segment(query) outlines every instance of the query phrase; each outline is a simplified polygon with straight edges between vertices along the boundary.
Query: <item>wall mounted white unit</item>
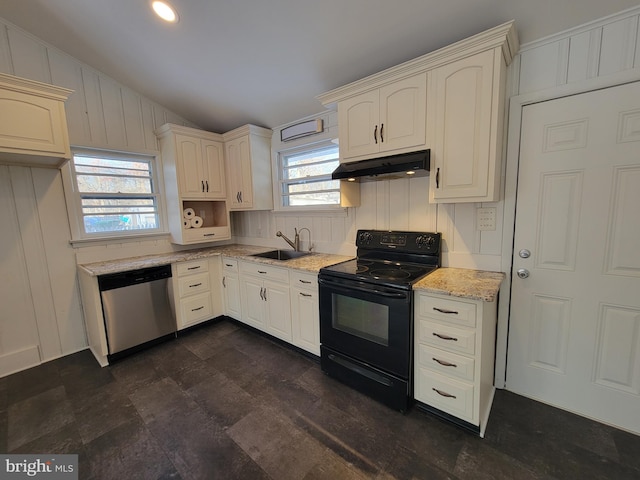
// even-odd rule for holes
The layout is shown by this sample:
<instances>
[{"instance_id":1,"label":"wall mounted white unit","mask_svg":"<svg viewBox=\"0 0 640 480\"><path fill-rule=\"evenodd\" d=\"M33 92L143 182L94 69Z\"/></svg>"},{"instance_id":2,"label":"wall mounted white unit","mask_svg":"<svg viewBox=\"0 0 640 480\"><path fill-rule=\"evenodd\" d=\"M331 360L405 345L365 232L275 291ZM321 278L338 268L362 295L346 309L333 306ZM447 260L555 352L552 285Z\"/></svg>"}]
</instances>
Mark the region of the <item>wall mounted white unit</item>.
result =
<instances>
[{"instance_id":1,"label":"wall mounted white unit","mask_svg":"<svg viewBox=\"0 0 640 480\"><path fill-rule=\"evenodd\" d=\"M281 129L280 136L281 141L286 142L323 132L323 119L314 119L292 125L285 128Z\"/></svg>"},{"instance_id":2,"label":"wall mounted white unit","mask_svg":"<svg viewBox=\"0 0 640 480\"><path fill-rule=\"evenodd\" d=\"M72 90L0 73L0 155L0 163L28 166L59 168L67 159L71 158L64 104Z\"/></svg>"}]
</instances>

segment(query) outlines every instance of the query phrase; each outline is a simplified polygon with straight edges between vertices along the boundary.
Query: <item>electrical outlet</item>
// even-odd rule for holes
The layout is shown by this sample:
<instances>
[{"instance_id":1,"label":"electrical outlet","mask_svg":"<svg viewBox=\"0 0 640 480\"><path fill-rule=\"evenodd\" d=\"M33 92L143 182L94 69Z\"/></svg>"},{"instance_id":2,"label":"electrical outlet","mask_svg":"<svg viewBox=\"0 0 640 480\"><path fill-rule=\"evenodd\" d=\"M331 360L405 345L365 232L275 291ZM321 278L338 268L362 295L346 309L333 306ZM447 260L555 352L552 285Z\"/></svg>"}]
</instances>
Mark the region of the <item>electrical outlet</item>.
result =
<instances>
[{"instance_id":1,"label":"electrical outlet","mask_svg":"<svg viewBox=\"0 0 640 480\"><path fill-rule=\"evenodd\" d=\"M496 231L496 207L486 207L484 208L478 208L476 214L477 212L477 229L481 231Z\"/></svg>"}]
</instances>

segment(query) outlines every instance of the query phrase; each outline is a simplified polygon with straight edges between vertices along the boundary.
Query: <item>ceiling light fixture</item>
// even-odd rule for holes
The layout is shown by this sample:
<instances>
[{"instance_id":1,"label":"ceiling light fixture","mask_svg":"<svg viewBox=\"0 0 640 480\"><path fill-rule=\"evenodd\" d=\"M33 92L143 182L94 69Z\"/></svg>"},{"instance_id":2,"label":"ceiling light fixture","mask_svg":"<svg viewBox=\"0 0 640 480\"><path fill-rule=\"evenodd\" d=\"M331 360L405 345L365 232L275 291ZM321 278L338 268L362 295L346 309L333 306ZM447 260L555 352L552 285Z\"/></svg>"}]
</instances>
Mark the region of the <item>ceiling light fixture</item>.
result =
<instances>
[{"instance_id":1,"label":"ceiling light fixture","mask_svg":"<svg viewBox=\"0 0 640 480\"><path fill-rule=\"evenodd\" d=\"M167 22L172 23L177 23L179 18L177 13L173 7L166 2L158 0L153 0L151 5L155 13L162 19Z\"/></svg>"}]
</instances>

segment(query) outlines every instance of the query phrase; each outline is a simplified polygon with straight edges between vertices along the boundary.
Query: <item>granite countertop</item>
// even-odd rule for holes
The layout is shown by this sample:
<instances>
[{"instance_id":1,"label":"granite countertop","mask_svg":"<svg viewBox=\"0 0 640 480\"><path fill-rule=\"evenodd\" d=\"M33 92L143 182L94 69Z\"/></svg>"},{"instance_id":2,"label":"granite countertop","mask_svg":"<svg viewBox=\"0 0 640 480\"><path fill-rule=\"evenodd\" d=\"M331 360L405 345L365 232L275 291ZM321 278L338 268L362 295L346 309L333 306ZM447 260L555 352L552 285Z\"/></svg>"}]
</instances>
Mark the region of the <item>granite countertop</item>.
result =
<instances>
[{"instance_id":1,"label":"granite countertop","mask_svg":"<svg viewBox=\"0 0 640 480\"><path fill-rule=\"evenodd\" d=\"M490 302L495 301L501 284L505 277L505 273L456 268L439 268L422 279L414 285L414 290L437 294L446 295Z\"/></svg>"},{"instance_id":2,"label":"granite countertop","mask_svg":"<svg viewBox=\"0 0 640 480\"><path fill-rule=\"evenodd\" d=\"M254 257L250 255L268 251L274 249L266 247L233 244L207 248L193 249L168 253L127 258L77 265L91 275L96 276L163 265L174 263L194 260L222 255L250 261L317 273L323 267L342 262L354 258L349 256L319 253L312 253L306 256L284 261Z\"/></svg>"}]
</instances>

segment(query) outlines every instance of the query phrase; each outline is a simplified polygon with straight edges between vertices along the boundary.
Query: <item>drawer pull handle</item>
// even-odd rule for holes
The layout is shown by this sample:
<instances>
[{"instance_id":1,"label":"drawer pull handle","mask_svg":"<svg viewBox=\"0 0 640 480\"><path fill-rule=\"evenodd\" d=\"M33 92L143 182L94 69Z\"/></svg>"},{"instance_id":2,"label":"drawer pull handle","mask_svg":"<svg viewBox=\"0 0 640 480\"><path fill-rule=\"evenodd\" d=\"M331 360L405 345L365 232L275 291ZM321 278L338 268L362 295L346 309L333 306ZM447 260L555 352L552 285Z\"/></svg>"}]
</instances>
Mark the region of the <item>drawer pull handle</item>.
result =
<instances>
[{"instance_id":1,"label":"drawer pull handle","mask_svg":"<svg viewBox=\"0 0 640 480\"><path fill-rule=\"evenodd\" d=\"M299 279L299 282L306 284L311 284L311 281L307 281L305 280Z\"/></svg>"},{"instance_id":2,"label":"drawer pull handle","mask_svg":"<svg viewBox=\"0 0 640 480\"><path fill-rule=\"evenodd\" d=\"M190 288L195 287L201 286L202 285L201 281L200 283L194 284L189 285Z\"/></svg>"},{"instance_id":3,"label":"drawer pull handle","mask_svg":"<svg viewBox=\"0 0 640 480\"><path fill-rule=\"evenodd\" d=\"M226 288L226 277L223 277L222 280L223 287Z\"/></svg>"},{"instance_id":4,"label":"drawer pull handle","mask_svg":"<svg viewBox=\"0 0 640 480\"><path fill-rule=\"evenodd\" d=\"M443 366L457 368L457 365L452 363L446 362L447 361L440 360L434 357L432 357L432 360Z\"/></svg>"},{"instance_id":5,"label":"drawer pull handle","mask_svg":"<svg viewBox=\"0 0 640 480\"><path fill-rule=\"evenodd\" d=\"M195 270L201 268L201 266L196 266L192 267L188 267L187 270Z\"/></svg>"},{"instance_id":6,"label":"drawer pull handle","mask_svg":"<svg viewBox=\"0 0 640 480\"><path fill-rule=\"evenodd\" d=\"M204 308L204 306L200 306L200 307L195 308L190 311L194 312L200 310Z\"/></svg>"},{"instance_id":7,"label":"drawer pull handle","mask_svg":"<svg viewBox=\"0 0 640 480\"><path fill-rule=\"evenodd\" d=\"M262 271L258 270L258 273L263 274L267 274L267 272L266 271Z\"/></svg>"},{"instance_id":8,"label":"drawer pull handle","mask_svg":"<svg viewBox=\"0 0 640 480\"><path fill-rule=\"evenodd\" d=\"M455 399L457 398L456 396L440 390L433 388L431 389L440 395L447 398L451 398Z\"/></svg>"},{"instance_id":9,"label":"drawer pull handle","mask_svg":"<svg viewBox=\"0 0 640 480\"><path fill-rule=\"evenodd\" d=\"M457 311L445 309L437 308L438 307L433 307L433 310L435 310L441 313L446 314L459 314L459 312Z\"/></svg>"},{"instance_id":10,"label":"drawer pull handle","mask_svg":"<svg viewBox=\"0 0 640 480\"><path fill-rule=\"evenodd\" d=\"M300 292L300 295L306 297L310 297L313 295L309 294L308 294Z\"/></svg>"},{"instance_id":11,"label":"drawer pull handle","mask_svg":"<svg viewBox=\"0 0 640 480\"><path fill-rule=\"evenodd\" d=\"M203 237L208 237L215 236L215 233L206 233L208 234L203 234Z\"/></svg>"},{"instance_id":12,"label":"drawer pull handle","mask_svg":"<svg viewBox=\"0 0 640 480\"><path fill-rule=\"evenodd\" d=\"M225 266L229 267L233 267L233 264L229 264L225 263Z\"/></svg>"},{"instance_id":13,"label":"drawer pull handle","mask_svg":"<svg viewBox=\"0 0 640 480\"><path fill-rule=\"evenodd\" d=\"M458 341L458 339L454 337L452 337L445 335L439 334L435 332L433 332L433 335L441 339L449 341Z\"/></svg>"}]
</instances>

